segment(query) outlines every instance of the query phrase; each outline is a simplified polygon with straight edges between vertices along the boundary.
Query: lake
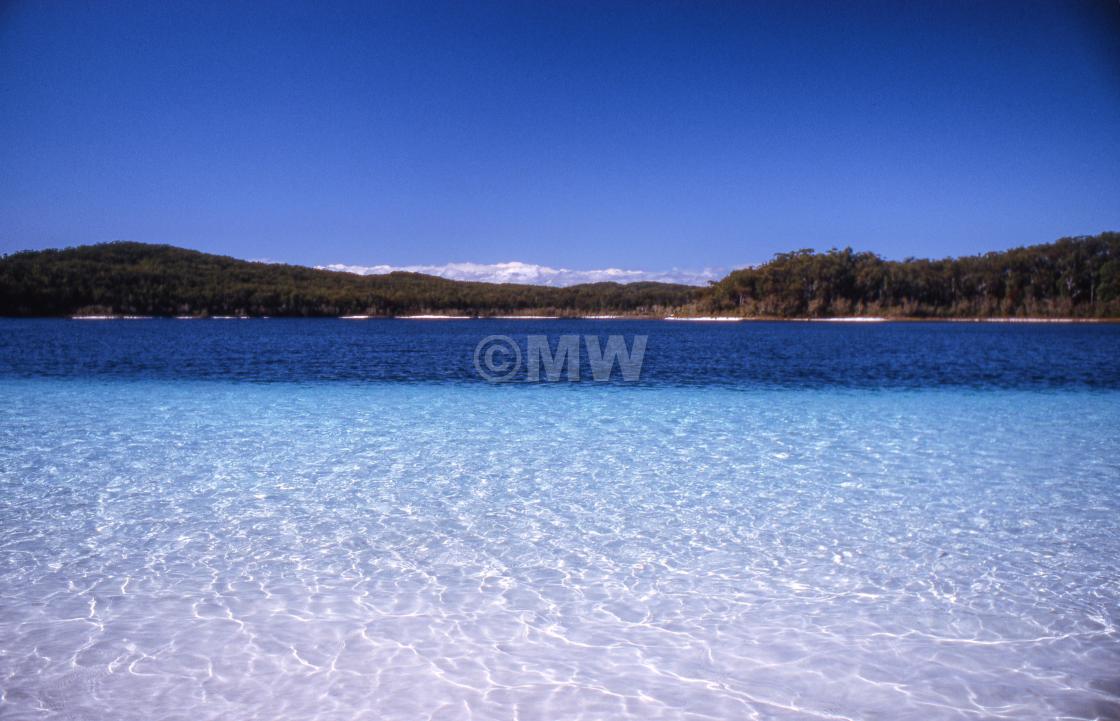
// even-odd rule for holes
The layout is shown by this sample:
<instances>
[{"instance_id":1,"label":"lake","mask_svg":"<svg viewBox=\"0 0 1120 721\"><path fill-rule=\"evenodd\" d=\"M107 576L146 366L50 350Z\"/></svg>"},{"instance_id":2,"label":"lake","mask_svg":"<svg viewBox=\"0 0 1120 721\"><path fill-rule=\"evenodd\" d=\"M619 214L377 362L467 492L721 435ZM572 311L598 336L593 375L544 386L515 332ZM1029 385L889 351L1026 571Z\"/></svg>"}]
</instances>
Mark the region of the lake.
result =
<instances>
[{"instance_id":1,"label":"lake","mask_svg":"<svg viewBox=\"0 0 1120 721\"><path fill-rule=\"evenodd\" d=\"M7 719L1029 719L1120 718L1120 325L932 323L679 323L619 320L153 320L0 320L0 717ZM577 382L489 382L480 376L478 344L490 336L510 339L527 367L533 338L580 337ZM584 338L646 338L639 379L594 381Z\"/></svg>"}]
</instances>

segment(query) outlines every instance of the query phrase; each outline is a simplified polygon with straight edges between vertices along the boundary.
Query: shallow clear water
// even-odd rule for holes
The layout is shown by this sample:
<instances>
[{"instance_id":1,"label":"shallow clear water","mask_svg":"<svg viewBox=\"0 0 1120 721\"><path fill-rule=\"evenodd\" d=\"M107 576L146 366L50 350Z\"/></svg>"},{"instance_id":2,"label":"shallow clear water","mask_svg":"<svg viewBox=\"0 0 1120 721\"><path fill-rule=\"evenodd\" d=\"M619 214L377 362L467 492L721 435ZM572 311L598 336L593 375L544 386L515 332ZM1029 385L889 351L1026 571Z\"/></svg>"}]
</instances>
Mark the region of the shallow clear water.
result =
<instances>
[{"instance_id":1,"label":"shallow clear water","mask_svg":"<svg viewBox=\"0 0 1120 721\"><path fill-rule=\"evenodd\" d=\"M363 367L361 348L409 348L391 322L372 327L258 322L150 323L1 322L0 393L0 717L7 719L561 719L648 718L1031 719L1120 717L1120 395L1115 380L1115 331L1107 329L990 329L932 327L824 330L840 355L827 373L800 359L820 357L818 330L795 325L763 329L797 372L759 352L746 364L724 356L752 345L751 329L686 329L651 335L649 355L660 372L638 384L489 385L463 374L460 352L488 333L426 325L422 382L394 381L383 357ZM321 359L302 376L293 351L321 341L317 333L349 339L350 356ZM908 354L931 368L961 364L960 383L926 379L900 361ZM896 349L891 363L862 356L878 343ZM184 342L184 326L196 327L207 344ZM844 353L859 370L843 383ZM677 353L679 371L654 352Z\"/></svg>"}]
</instances>

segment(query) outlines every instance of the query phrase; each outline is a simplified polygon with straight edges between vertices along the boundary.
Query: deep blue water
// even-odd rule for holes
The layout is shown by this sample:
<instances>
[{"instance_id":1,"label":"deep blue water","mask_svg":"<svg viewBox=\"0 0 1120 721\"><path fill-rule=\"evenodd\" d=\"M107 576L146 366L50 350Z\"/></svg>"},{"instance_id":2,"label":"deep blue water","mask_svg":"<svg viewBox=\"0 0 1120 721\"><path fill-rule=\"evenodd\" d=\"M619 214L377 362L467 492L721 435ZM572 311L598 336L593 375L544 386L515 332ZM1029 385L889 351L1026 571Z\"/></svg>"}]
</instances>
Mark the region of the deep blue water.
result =
<instances>
[{"instance_id":1,"label":"deep blue water","mask_svg":"<svg viewBox=\"0 0 1120 721\"><path fill-rule=\"evenodd\" d=\"M133 321L0 320L0 377L59 377L186 380L195 379L274 382L340 380L358 381L481 382L473 362L474 347L487 335L504 335L515 339L524 351L528 334L548 335L554 348L561 335L625 336L627 344L638 334L649 336L640 383L648 385L712 385L751 388L944 388L1120 388L1120 325L929 323L840 324L832 323L672 323L663 321L505 320L412 321L402 320L159 320Z\"/></svg>"},{"instance_id":2,"label":"deep blue water","mask_svg":"<svg viewBox=\"0 0 1120 721\"><path fill-rule=\"evenodd\" d=\"M0 719L1108 719L1120 716L1120 329L1105 325L675 323L631 321L269 321L5 321L0 327ZM509 335L525 347L528 334L649 336L640 381L561 383L487 383L475 372L474 346L488 335Z\"/></svg>"}]
</instances>

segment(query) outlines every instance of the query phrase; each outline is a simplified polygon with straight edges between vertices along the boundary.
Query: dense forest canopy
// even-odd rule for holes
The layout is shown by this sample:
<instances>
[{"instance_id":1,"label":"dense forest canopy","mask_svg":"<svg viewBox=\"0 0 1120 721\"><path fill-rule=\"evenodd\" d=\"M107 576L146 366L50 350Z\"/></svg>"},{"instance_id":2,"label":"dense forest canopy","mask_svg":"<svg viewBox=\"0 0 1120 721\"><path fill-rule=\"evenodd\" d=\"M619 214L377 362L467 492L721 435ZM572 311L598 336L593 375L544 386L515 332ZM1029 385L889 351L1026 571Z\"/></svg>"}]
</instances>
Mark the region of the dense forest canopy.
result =
<instances>
[{"instance_id":1,"label":"dense forest canopy","mask_svg":"<svg viewBox=\"0 0 1120 721\"><path fill-rule=\"evenodd\" d=\"M163 245L119 242L65 249L14 253L0 259L0 316L51 316L80 314L325 316L436 313L483 315L530 313L556 315L606 314L663 315L668 313L733 315L755 317L818 317L868 315L940 318L969 317L1120 317L1120 232L1088 237L1064 238L1054 243L954 259L888 261L872 253L833 249L822 253L806 250L780 254L766 264L735 271L706 288L653 282L584 284L565 288L456 281L411 272L366 276L288 265L251 262Z\"/></svg>"},{"instance_id":2,"label":"dense forest canopy","mask_svg":"<svg viewBox=\"0 0 1120 721\"><path fill-rule=\"evenodd\" d=\"M954 259L889 261L871 253L856 253L849 248L821 253L805 250L780 254L762 266L735 271L711 287L705 301L710 309L746 316L811 317L870 315L913 317L1120 317L1120 233L1110 232L1091 237L1064 238L1053 243Z\"/></svg>"},{"instance_id":3,"label":"dense forest canopy","mask_svg":"<svg viewBox=\"0 0 1120 721\"><path fill-rule=\"evenodd\" d=\"M593 283L564 288L457 281L422 274L401 272L368 276L288 265L252 262L163 245L116 242L65 249L15 253L0 259L0 316L42 316L107 313L145 315L254 315L287 316L392 315L422 313L485 315L509 313L609 313L658 314L694 301L699 288L665 283Z\"/></svg>"}]
</instances>

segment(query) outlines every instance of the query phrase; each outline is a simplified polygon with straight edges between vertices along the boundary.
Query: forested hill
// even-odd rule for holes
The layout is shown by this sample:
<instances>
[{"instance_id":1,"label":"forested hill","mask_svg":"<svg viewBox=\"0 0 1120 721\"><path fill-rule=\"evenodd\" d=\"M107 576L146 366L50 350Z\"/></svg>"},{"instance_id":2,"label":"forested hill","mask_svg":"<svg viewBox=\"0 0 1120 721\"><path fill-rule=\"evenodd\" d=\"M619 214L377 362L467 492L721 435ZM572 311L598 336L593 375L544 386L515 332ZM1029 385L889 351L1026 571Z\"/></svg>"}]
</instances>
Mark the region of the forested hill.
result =
<instances>
[{"instance_id":1,"label":"forested hill","mask_svg":"<svg viewBox=\"0 0 1120 721\"><path fill-rule=\"evenodd\" d=\"M1092 237L1065 238L1054 243L954 259L890 261L851 249L784 253L760 266L736 271L706 288L660 283L593 283L562 288L457 281L413 273L366 276L287 265L251 262L168 246L121 242L57 250L19 252L0 259L0 316L51 316L83 314L333 316L437 313L483 315L528 313L554 315L623 314L658 316L671 313L789 318L870 315L898 317L1120 317L1120 233L1105 233Z\"/></svg>"},{"instance_id":2,"label":"forested hill","mask_svg":"<svg viewBox=\"0 0 1120 721\"><path fill-rule=\"evenodd\" d=\"M710 288L704 302L708 310L745 316L812 317L873 315L905 317L1120 317L1120 233L1108 232L1096 236L1065 238L1053 243L953 259L888 261L870 253L858 253L848 249L816 253L806 250L781 254L762 266L735 271Z\"/></svg>"},{"instance_id":3,"label":"forested hill","mask_svg":"<svg viewBox=\"0 0 1120 721\"><path fill-rule=\"evenodd\" d=\"M56 250L21 252L0 258L0 316L49 316L83 314L331 316L364 314L379 315L441 313L489 315L511 313L574 314L661 314L694 301L700 289L691 286L651 282L583 284L564 288L457 281L416 273L396 272L385 275L367 276L288 265L251 262L164 245L118 242Z\"/></svg>"}]
</instances>

